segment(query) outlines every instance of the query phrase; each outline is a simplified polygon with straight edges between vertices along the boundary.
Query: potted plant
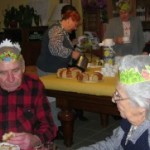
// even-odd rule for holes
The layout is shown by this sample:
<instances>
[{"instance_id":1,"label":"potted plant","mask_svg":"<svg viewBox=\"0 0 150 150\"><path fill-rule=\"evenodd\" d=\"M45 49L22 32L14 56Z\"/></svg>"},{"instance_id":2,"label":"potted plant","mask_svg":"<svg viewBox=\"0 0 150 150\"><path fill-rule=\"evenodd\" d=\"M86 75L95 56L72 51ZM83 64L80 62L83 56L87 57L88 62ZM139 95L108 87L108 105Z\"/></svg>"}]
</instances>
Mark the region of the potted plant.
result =
<instances>
[{"instance_id":1,"label":"potted plant","mask_svg":"<svg viewBox=\"0 0 150 150\"><path fill-rule=\"evenodd\" d=\"M19 13L18 18L19 26L22 27L31 27L32 26L32 22L34 18L34 13L35 15L34 10L34 9L28 5L25 6L21 5L19 7L19 12L18 10Z\"/></svg>"},{"instance_id":2,"label":"potted plant","mask_svg":"<svg viewBox=\"0 0 150 150\"><path fill-rule=\"evenodd\" d=\"M6 28L10 26L10 27L15 28L13 27L17 27L17 20L18 16L17 18L18 12L18 10L14 7L9 8L11 9L5 9L4 20L4 24Z\"/></svg>"},{"instance_id":3,"label":"potted plant","mask_svg":"<svg viewBox=\"0 0 150 150\"><path fill-rule=\"evenodd\" d=\"M35 13L34 9L28 5L24 6L25 5L20 5L18 9L14 7L9 8L11 9L7 9L5 10L4 19L4 24L6 28L11 27L17 27L17 22L19 25L19 27L31 27L32 25L33 20L38 27L40 21L40 17L39 15Z\"/></svg>"}]
</instances>

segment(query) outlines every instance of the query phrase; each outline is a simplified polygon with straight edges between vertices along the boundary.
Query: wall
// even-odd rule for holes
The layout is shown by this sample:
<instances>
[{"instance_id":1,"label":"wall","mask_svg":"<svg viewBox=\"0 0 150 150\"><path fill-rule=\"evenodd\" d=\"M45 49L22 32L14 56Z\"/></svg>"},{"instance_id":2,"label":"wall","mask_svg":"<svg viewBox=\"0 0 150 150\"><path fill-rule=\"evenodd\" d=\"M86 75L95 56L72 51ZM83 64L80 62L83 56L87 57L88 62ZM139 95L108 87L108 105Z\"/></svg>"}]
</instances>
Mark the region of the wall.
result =
<instances>
[{"instance_id":1,"label":"wall","mask_svg":"<svg viewBox=\"0 0 150 150\"><path fill-rule=\"evenodd\" d=\"M4 11L5 9L10 7L13 6L17 7L22 4L24 5L28 4L29 0L1 0L0 3L0 31L3 31L4 26L3 23L3 19ZM49 0L50 4L49 8L50 8L48 13L49 15L50 17L51 15L54 10L56 6L59 2L59 0ZM82 13L81 0L72 0L72 4L76 7L79 12L82 18ZM82 26L80 26L77 31L77 36L80 35L82 35Z\"/></svg>"}]
</instances>

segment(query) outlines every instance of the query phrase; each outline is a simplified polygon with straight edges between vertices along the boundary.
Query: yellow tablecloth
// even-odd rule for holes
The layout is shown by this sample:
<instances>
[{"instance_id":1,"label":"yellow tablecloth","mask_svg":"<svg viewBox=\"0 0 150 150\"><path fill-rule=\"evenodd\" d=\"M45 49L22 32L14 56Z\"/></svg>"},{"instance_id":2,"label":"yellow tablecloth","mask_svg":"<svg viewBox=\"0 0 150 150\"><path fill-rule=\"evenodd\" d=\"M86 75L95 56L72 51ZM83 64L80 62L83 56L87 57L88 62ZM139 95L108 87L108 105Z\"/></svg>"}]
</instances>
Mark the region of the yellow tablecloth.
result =
<instances>
[{"instance_id":1,"label":"yellow tablecloth","mask_svg":"<svg viewBox=\"0 0 150 150\"><path fill-rule=\"evenodd\" d=\"M102 96L112 96L112 95L115 90L116 85L117 81L117 77L104 77L103 80L97 83L85 83L78 81L75 79L65 79L59 78L55 75L57 74L49 74L51 75L44 76L40 78L43 83L44 84L46 89L49 89L63 91L74 92L86 94Z\"/></svg>"}]
</instances>

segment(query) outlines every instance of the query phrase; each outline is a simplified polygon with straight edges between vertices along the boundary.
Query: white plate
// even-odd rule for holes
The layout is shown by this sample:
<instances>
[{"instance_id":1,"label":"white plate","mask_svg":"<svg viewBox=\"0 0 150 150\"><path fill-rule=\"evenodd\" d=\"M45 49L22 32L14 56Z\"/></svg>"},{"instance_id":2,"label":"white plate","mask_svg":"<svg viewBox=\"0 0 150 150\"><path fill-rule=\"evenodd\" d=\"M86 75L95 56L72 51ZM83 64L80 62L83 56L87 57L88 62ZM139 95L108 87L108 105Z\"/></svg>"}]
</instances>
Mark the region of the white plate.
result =
<instances>
[{"instance_id":1,"label":"white plate","mask_svg":"<svg viewBox=\"0 0 150 150\"><path fill-rule=\"evenodd\" d=\"M0 145L0 150L1 150L1 146L4 145L6 145L7 147L7 145L11 147L16 146L16 150L20 150L20 147L17 145L10 144L5 142L1 142Z\"/></svg>"},{"instance_id":2,"label":"white plate","mask_svg":"<svg viewBox=\"0 0 150 150\"><path fill-rule=\"evenodd\" d=\"M103 43L99 43L99 46L110 47L115 45L115 43L114 42L108 45L106 45L102 42Z\"/></svg>"},{"instance_id":3,"label":"white plate","mask_svg":"<svg viewBox=\"0 0 150 150\"><path fill-rule=\"evenodd\" d=\"M129 41L125 41L124 44L128 44L132 42Z\"/></svg>"}]
</instances>

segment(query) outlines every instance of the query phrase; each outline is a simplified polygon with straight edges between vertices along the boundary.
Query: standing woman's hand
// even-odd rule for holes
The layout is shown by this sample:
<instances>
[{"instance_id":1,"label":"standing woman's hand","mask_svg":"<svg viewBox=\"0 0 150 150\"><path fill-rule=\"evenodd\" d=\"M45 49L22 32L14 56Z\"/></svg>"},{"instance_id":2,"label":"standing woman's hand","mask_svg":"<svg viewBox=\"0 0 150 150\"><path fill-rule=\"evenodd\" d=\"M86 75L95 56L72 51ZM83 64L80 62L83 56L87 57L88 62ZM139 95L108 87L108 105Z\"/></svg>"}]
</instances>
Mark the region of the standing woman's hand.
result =
<instances>
[{"instance_id":1,"label":"standing woman's hand","mask_svg":"<svg viewBox=\"0 0 150 150\"><path fill-rule=\"evenodd\" d=\"M76 60L80 57L81 53L79 51L75 50L72 52L72 58Z\"/></svg>"}]
</instances>

